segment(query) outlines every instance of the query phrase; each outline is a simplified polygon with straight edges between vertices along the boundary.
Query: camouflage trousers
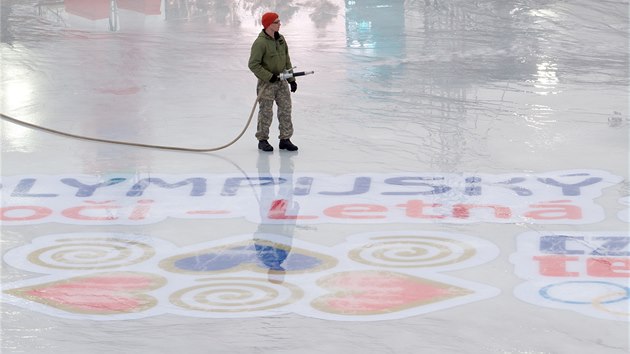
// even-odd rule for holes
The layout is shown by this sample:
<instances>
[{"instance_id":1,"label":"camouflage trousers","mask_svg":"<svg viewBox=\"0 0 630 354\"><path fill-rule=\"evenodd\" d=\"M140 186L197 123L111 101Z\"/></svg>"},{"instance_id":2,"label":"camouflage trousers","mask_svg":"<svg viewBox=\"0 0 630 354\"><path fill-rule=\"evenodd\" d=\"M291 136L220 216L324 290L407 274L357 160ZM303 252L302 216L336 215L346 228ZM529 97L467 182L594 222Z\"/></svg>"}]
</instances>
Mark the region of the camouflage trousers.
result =
<instances>
[{"instance_id":1,"label":"camouflage trousers","mask_svg":"<svg viewBox=\"0 0 630 354\"><path fill-rule=\"evenodd\" d=\"M292 109L292 105L289 86L286 80L279 80L273 83L258 80L257 87L257 94L259 94L261 89L265 90L259 100L259 106L257 130L255 137L259 140L269 140L269 130L272 122L273 114L273 103L276 102L277 108L277 113L279 125L279 139L289 139L293 134L293 127L291 113Z\"/></svg>"}]
</instances>

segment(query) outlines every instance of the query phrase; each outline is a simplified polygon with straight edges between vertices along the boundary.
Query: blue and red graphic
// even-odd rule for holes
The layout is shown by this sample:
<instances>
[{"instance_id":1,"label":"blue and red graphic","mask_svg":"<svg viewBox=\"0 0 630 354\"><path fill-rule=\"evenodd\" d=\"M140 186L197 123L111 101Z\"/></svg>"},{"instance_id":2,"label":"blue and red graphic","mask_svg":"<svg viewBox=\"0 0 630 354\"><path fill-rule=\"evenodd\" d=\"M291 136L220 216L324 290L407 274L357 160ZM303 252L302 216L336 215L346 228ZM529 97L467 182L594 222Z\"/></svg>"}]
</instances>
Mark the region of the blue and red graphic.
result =
<instances>
[{"instance_id":1,"label":"blue and red graphic","mask_svg":"<svg viewBox=\"0 0 630 354\"><path fill-rule=\"evenodd\" d=\"M510 257L515 266L517 275L528 281L517 287L515 291L516 296L524 301L538 305L575 311L589 316L613 320L630 321L630 236L625 232L552 232L544 233L528 232L518 236L518 251Z\"/></svg>"},{"instance_id":2,"label":"blue and red graphic","mask_svg":"<svg viewBox=\"0 0 630 354\"><path fill-rule=\"evenodd\" d=\"M466 223L487 222L491 223L580 224L599 222L606 217L604 209L593 202L605 188L618 184L624 179L605 171L582 169L533 174L421 173L335 175L286 173L275 176L265 173L253 173L246 177L227 174L195 175L178 175L154 174L127 176L64 175L52 176L28 175L3 177L0 186L2 190L1 222L6 225L28 225L52 222L83 225L138 225L154 223L170 218L187 219L210 219L243 218L258 224L281 224L291 220L304 224L331 223ZM299 214L289 207L293 202L300 205ZM262 203L260 197L268 194L273 198ZM273 192L276 187L285 190L279 195Z\"/></svg>"}]
</instances>

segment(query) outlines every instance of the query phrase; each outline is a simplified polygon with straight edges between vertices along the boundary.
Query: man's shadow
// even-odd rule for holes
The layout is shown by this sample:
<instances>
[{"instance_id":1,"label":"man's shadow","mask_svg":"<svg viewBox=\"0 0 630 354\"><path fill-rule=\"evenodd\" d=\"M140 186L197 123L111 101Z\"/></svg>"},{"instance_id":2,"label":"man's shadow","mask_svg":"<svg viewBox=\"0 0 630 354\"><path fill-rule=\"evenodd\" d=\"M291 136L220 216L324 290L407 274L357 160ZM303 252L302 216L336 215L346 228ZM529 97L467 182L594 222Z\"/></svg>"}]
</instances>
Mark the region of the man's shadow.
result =
<instances>
[{"instance_id":1,"label":"man's shadow","mask_svg":"<svg viewBox=\"0 0 630 354\"><path fill-rule=\"evenodd\" d=\"M271 154L262 153L258 155L257 167L260 178L264 178L267 182L260 184L260 197L259 201L260 223L253 237L255 250L260 266L268 269L268 280L273 283L283 283L286 272L286 260L290 252L300 204L293 200L293 179L294 163L292 159L296 154L290 153L280 153L280 172L274 176L271 172L270 165Z\"/></svg>"}]
</instances>

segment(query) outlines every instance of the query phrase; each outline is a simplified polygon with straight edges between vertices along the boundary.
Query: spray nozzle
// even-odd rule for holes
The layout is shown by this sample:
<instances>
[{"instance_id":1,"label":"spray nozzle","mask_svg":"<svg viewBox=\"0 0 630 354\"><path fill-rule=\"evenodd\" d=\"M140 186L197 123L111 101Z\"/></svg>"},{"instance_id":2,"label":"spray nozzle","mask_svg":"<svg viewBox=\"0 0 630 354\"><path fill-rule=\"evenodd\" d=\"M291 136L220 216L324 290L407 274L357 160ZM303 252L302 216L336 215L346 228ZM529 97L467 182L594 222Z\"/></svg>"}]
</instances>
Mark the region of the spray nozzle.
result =
<instances>
[{"instance_id":1,"label":"spray nozzle","mask_svg":"<svg viewBox=\"0 0 630 354\"><path fill-rule=\"evenodd\" d=\"M309 75L310 74L314 74L314 71L292 72L297 67L294 67L290 69L287 69L282 73L279 75L279 79L286 80L293 77Z\"/></svg>"}]
</instances>

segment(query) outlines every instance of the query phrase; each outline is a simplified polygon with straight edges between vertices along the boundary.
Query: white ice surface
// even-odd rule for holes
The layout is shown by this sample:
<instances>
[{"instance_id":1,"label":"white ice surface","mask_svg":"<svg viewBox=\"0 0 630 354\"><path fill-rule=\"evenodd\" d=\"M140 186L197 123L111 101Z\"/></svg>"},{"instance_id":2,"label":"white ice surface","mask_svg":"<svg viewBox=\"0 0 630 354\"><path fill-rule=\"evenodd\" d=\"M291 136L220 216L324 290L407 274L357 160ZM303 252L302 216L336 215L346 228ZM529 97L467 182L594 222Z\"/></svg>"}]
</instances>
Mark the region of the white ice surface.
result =
<instances>
[{"instance_id":1,"label":"white ice surface","mask_svg":"<svg viewBox=\"0 0 630 354\"><path fill-rule=\"evenodd\" d=\"M59 217L37 222L2 221L2 352L11 353L572 353L627 353L629 349L629 247L617 244L619 252L608 249L614 274L604 277L586 273L587 250L565 269L578 275L540 277L535 246L542 235L580 236L592 251L599 237L630 237L628 209L628 76L629 1L545 0L457 0L256 2L251 0L165 1L156 16L124 8L121 0L112 32L109 18L93 20L68 11L72 2L2 1L0 113L39 125L84 136L178 147L212 148L230 141L244 126L255 100L255 78L247 67L250 45L260 30L259 15L268 10L278 11L296 70L314 70L316 74L298 79L299 89L292 97L297 154L277 151L276 122L272 127L273 154L258 153L252 125L235 145L215 153L187 153L106 144L71 139L2 122L2 208L30 203L65 210L84 202L61 187L60 178L75 178L102 182L116 177L136 181L150 177L182 179L195 176L224 181L226 176L280 176L292 179L314 176L313 193L294 197L281 189L267 199L262 188L240 188L237 201L220 204L239 216L178 217L189 199L173 194L152 195L156 205L146 222L80 221ZM194 287L200 280L189 274L177 274L159 262L174 257L250 240L265 234L289 236L278 242L299 253L326 255L338 263L318 272L288 273L283 280L300 289L301 300L265 310L209 311L181 310L171 296L182 287ZM469 219L410 219L395 205L420 197L383 195L373 191L397 191L385 179L406 176L451 176L453 187L462 187L464 177L483 176L485 180L520 176L535 179L579 172L603 177L602 186L569 198L552 188L532 204L568 199L583 206L582 219L545 222L520 216L507 220L475 214ZM152 259L107 271L140 272L163 277L164 283L148 293L160 301L149 309L120 314L90 314L7 294L7 290L100 273L99 267L74 270L39 265L31 254L66 238L106 236L145 240L157 253ZM471 296L378 314L326 312L319 301L330 290L322 279L340 273L374 275L386 280L422 278L470 290ZM374 236L453 237L477 251L474 257L457 265L425 269L366 265L349 256L354 249L374 249ZM300 204L300 215L319 215L319 219L280 223L256 222L271 200L280 196ZM359 212L373 218L332 220L321 210L344 203L387 205L388 212ZM452 190L434 203L503 203L515 210L522 207L513 193L468 199ZM67 201L19 198L12 187L27 177L51 183L30 193L63 193ZM200 279L251 279L281 289L258 269L203 274ZM546 285L563 283L570 290L549 290L548 296L570 295L589 304L584 306L541 301L537 291ZM318 195L316 191L348 191L357 176L372 177L372 189L364 196ZM120 213L139 205L123 197L111 203L126 203ZM357 275L349 288L371 290ZM209 187L208 194L219 195L221 183ZM81 7L97 11L105 0ZM111 201L107 195L94 197L100 203ZM91 285L84 285L84 296L90 298ZM590 286L607 283L606 291Z\"/></svg>"}]
</instances>

